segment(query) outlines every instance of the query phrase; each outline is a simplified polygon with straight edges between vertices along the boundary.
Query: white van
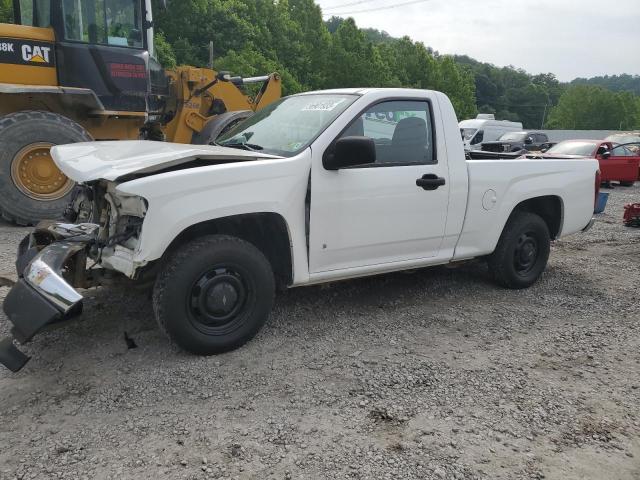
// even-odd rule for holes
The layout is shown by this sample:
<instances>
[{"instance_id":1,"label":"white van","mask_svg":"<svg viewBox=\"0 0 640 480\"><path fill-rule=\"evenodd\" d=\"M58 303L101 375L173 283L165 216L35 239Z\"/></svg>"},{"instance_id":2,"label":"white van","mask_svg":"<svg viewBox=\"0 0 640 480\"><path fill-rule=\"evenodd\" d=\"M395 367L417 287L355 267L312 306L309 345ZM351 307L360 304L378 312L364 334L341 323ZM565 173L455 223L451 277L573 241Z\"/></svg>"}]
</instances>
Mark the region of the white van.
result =
<instances>
[{"instance_id":1,"label":"white van","mask_svg":"<svg viewBox=\"0 0 640 480\"><path fill-rule=\"evenodd\" d=\"M476 150L480 149L483 142L489 142L498 140L504 133L522 131L523 127L522 123L502 120L495 120L494 114L479 114L475 119L465 120L458 123L460 128L465 150Z\"/></svg>"}]
</instances>

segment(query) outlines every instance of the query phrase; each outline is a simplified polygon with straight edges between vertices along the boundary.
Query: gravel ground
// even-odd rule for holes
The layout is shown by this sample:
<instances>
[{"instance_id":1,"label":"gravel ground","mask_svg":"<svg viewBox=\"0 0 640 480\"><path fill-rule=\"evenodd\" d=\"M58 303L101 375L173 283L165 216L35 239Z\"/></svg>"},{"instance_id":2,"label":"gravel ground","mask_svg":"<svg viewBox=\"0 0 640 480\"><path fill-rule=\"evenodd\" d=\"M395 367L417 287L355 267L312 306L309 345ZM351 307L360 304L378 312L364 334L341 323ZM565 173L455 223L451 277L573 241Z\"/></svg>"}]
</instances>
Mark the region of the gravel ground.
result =
<instances>
[{"instance_id":1,"label":"gravel ground","mask_svg":"<svg viewBox=\"0 0 640 480\"><path fill-rule=\"evenodd\" d=\"M608 208L592 231L556 242L547 272L536 286L526 291L505 291L491 284L483 264L471 264L293 290L279 296L274 314L263 332L245 348L218 357L198 358L177 351L157 330L146 295L107 289L89 291L82 319L38 336L26 349L34 357L19 375L0 370L0 478L5 479L380 479L640 479L640 268L640 230L622 227L622 204L640 200L640 187L612 189ZM2 224L0 228L0 275L13 276L14 249L27 230ZM7 321L0 312L0 337L8 332ZM128 350L124 331L138 346ZM8 289L0 288L0 300Z\"/></svg>"}]
</instances>

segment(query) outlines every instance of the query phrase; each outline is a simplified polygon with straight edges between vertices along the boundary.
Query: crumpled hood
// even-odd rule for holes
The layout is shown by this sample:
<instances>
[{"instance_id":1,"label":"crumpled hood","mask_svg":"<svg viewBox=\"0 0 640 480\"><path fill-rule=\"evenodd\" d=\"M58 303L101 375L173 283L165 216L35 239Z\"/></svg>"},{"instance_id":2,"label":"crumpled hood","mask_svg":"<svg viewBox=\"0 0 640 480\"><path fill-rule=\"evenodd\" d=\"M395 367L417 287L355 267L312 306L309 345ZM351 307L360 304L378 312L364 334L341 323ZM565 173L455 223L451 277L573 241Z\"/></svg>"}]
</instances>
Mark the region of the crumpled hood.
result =
<instances>
[{"instance_id":1,"label":"crumpled hood","mask_svg":"<svg viewBox=\"0 0 640 480\"><path fill-rule=\"evenodd\" d=\"M135 141L111 141L76 143L52 148L51 153L56 164L65 175L77 182L85 182L102 179L112 181L129 174L143 174L177 166L196 159L209 160L213 163L235 161L239 162L257 159L282 158L273 155L224 147L203 145L191 145L137 140Z\"/></svg>"}]
</instances>

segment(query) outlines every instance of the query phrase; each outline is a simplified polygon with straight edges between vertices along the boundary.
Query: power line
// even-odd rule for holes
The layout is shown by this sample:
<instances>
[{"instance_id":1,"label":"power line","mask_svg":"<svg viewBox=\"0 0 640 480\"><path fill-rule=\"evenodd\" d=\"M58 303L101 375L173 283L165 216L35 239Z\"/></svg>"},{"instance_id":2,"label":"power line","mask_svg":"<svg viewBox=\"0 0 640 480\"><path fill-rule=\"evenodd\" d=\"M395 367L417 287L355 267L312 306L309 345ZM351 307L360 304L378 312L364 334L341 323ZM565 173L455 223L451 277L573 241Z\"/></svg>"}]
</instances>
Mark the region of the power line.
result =
<instances>
[{"instance_id":1,"label":"power line","mask_svg":"<svg viewBox=\"0 0 640 480\"><path fill-rule=\"evenodd\" d=\"M361 4L379 1L380 0L360 0L348 3L347 3L340 5L335 5L326 7L322 7L323 11L330 10L340 9L357 5L361 5Z\"/></svg>"},{"instance_id":2,"label":"power line","mask_svg":"<svg viewBox=\"0 0 640 480\"><path fill-rule=\"evenodd\" d=\"M411 0L406 2L397 4L360 10L344 12L336 12L325 14L328 15L348 15L362 13L366 13L383 10L396 8L404 6L426 2L431 0Z\"/></svg>"}]
</instances>

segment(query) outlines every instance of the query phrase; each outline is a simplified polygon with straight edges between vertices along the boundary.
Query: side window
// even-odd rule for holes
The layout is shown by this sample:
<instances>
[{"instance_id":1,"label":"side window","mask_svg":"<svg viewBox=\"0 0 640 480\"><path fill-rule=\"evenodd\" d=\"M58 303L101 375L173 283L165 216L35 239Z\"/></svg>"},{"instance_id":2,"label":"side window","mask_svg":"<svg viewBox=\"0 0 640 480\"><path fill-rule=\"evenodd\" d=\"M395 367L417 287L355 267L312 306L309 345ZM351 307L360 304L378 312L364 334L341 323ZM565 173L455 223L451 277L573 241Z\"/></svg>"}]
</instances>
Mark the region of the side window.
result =
<instances>
[{"instance_id":1,"label":"side window","mask_svg":"<svg viewBox=\"0 0 640 480\"><path fill-rule=\"evenodd\" d=\"M48 27L51 25L50 20L50 10L51 12L50 0L19 0L20 15L19 24L25 26L44 27Z\"/></svg>"},{"instance_id":2,"label":"side window","mask_svg":"<svg viewBox=\"0 0 640 480\"><path fill-rule=\"evenodd\" d=\"M476 145L484 141L484 132L483 130L479 130L475 136L471 143L471 145Z\"/></svg>"},{"instance_id":3,"label":"side window","mask_svg":"<svg viewBox=\"0 0 640 480\"><path fill-rule=\"evenodd\" d=\"M20 8L20 24L26 26L34 26L33 19L34 21L33 0L20 0L19 4Z\"/></svg>"},{"instance_id":4,"label":"side window","mask_svg":"<svg viewBox=\"0 0 640 480\"><path fill-rule=\"evenodd\" d=\"M376 165L428 164L437 163L435 156L430 104L425 101L409 101L391 101L379 103L372 107L354 121L341 136L366 136L374 140L376 148Z\"/></svg>"},{"instance_id":5,"label":"side window","mask_svg":"<svg viewBox=\"0 0 640 480\"><path fill-rule=\"evenodd\" d=\"M77 0L62 0L65 34L65 38L69 40L88 43L139 48L143 48L142 29L142 15L139 2L135 0L87 0L81 3Z\"/></svg>"},{"instance_id":6,"label":"side window","mask_svg":"<svg viewBox=\"0 0 640 480\"><path fill-rule=\"evenodd\" d=\"M35 0L36 11L36 15L35 21L37 22L35 26L44 27L49 27L51 24L50 19L50 15L51 9L50 4L51 4L50 0Z\"/></svg>"},{"instance_id":7,"label":"side window","mask_svg":"<svg viewBox=\"0 0 640 480\"><path fill-rule=\"evenodd\" d=\"M614 147L611 151L611 155L614 156L633 156L633 154L630 150L623 146L616 146L618 147Z\"/></svg>"}]
</instances>

